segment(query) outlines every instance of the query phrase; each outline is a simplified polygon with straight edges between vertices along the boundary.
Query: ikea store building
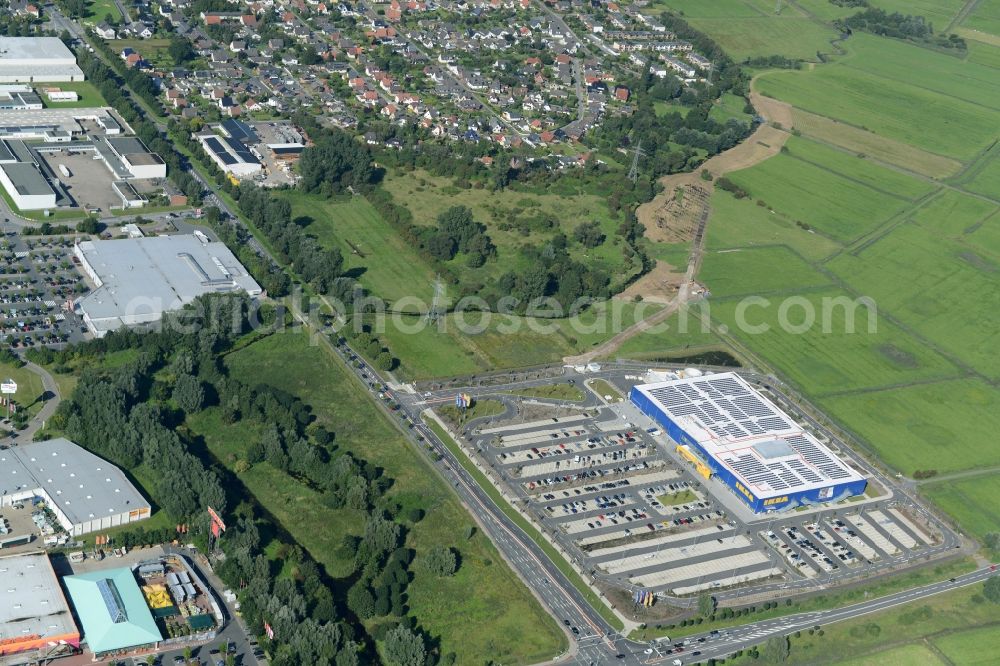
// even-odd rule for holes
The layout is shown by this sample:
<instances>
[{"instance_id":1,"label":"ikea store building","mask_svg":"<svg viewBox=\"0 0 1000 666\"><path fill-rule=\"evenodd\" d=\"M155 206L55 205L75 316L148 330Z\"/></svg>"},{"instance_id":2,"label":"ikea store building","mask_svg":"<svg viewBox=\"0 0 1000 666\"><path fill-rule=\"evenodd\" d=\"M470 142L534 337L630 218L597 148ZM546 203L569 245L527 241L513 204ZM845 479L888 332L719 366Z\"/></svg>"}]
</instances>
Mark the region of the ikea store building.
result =
<instances>
[{"instance_id":1,"label":"ikea store building","mask_svg":"<svg viewBox=\"0 0 1000 666\"><path fill-rule=\"evenodd\" d=\"M758 513L838 500L863 493L867 484L866 479L735 373L722 373L634 386L629 398L642 412L658 423L678 446L679 452L694 463L704 475L713 475L730 487L753 511Z\"/></svg>"}]
</instances>

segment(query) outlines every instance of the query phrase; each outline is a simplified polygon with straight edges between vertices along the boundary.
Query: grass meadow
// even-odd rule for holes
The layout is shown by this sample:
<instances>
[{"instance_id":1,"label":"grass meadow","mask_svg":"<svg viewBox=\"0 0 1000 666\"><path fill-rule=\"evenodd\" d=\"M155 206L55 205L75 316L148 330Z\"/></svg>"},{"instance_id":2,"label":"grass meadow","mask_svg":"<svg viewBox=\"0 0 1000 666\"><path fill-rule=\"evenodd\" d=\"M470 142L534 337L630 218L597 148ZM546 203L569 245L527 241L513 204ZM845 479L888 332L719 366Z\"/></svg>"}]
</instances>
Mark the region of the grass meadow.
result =
<instances>
[{"instance_id":1,"label":"grass meadow","mask_svg":"<svg viewBox=\"0 0 1000 666\"><path fill-rule=\"evenodd\" d=\"M1000 0L980 0L970 14L964 21L962 25L968 28L981 31L995 35L1000 36Z\"/></svg>"},{"instance_id":2,"label":"grass meadow","mask_svg":"<svg viewBox=\"0 0 1000 666\"><path fill-rule=\"evenodd\" d=\"M765 295L771 293L796 292L802 289L830 285L829 279L787 248L779 245L755 248L724 250L705 253L699 278L711 291L713 297L724 297L746 295Z\"/></svg>"},{"instance_id":3,"label":"grass meadow","mask_svg":"<svg viewBox=\"0 0 1000 666\"><path fill-rule=\"evenodd\" d=\"M472 518L427 463L372 404L361 384L322 346L311 346L304 334L285 334L268 337L226 357L226 363L232 373L246 381L262 381L298 396L311 406L318 421L335 430L337 446L381 467L395 482L387 494L388 500L409 508L422 508L427 515L409 531L406 545L420 555L436 545L454 546L461 554L461 567L454 577L442 579L417 569L408 590L408 606L420 624L431 636L440 639L443 653L455 651L458 663L472 663L486 653L506 662L533 663L549 658L565 645L561 632L504 562L487 537L477 530L471 538L466 538L466 528L474 524ZM305 500L297 511L285 506L287 521L282 524L294 535L302 534L304 546L322 548L316 524L316 501ZM268 510L283 510L286 489L275 489L269 498L273 505L263 502ZM322 550L314 554L320 562L331 555Z\"/></svg>"},{"instance_id":4,"label":"grass meadow","mask_svg":"<svg viewBox=\"0 0 1000 666\"><path fill-rule=\"evenodd\" d=\"M936 504L953 516L974 536L980 538L991 532L1000 532L1000 505L996 500L996 491L1000 478L995 474L986 474L965 478L953 479L936 483L932 481L921 487L921 492L928 497Z\"/></svg>"},{"instance_id":5,"label":"grass meadow","mask_svg":"<svg viewBox=\"0 0 1000 666\"><path fill-rule=\"evenodd\" d=\"M780 211L788 217L838 241L846 242L870 232L903 209L908 201L876 190L861 182L841 176L828 169L819 167L786 154L779 154L751 168L729 174L729 178L747 191L752 199L764 201L767 207Z\"/></svg>"},{"instance_id":6,"label":"grass meadow","mask_svg":"<svg viewBox=\"0 0 1000 666\"><path fill-rule=\"evenodd\" d=\"M946 662L941 661L932 649L920 643L912 643L880 651L864 656L836 662L837 666L910 666L914 664L920 664L924 666L933 666L942 665Z\"/></svg>"},{"instance_id":7,"label":"grass meadow","mask_svg":"<svg viewBox=\"0 0 1000 666\"><path fill-rule=\"evenodd\" d=\"M787 306L785 295L769 299L767 304L746 306L741 318L740 310L742 299L722 299L711 303L712 320L726 326L731 336L774 366L808 394L815 396L835 392L872 388L913 381L955 376L957 372L953 365L938 354L924 347L880 315L872 315L864 305L850 309L840 306L823 306L826 299L854 298L844 291L832 290L801 292ZM780 323L784 305L788 322L793 328L805 324L807 308L815 313L815 323L799 335L783 330ZM869 334L869 320L875 317L876 331ZM853 326L850 320L851 311L854 315ZM768 327L758 334L759 327Z\"/></svg>"},{"instance_id":8,"label":"grass meadow","mask_svg":"<svg viewBox=\"0 0 1000 666\"><path fill-rule=\"evenodd\" d=\"M942 473L1000 465L1000 451L993 438L983 435L1000 426L1000 395L993 386L975 378L904 386L876 391L853 393L822 398L820 402L830 413L871 444L885 462L906 475L911 475L916 470L935 469Z\"/></svg>"}]
</instances>

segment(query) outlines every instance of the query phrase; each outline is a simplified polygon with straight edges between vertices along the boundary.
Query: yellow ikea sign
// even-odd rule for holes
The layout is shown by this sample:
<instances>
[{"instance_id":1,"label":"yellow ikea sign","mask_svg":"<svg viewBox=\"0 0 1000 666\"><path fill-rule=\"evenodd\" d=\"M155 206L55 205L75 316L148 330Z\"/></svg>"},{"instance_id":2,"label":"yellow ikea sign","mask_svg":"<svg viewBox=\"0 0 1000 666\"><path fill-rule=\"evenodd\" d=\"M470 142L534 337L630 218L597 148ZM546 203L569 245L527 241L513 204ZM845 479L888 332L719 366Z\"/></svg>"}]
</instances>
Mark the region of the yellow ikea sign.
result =
<instances>
[{"instance_id":1,"label":"yellow ikea sign","mask_svg":"<svg viewBox=\"0 0 1000 666\"><path fill-rule=\"evenodd\" d=\"M757 500L754 496L744 485L737 481L735 485L737 490L741 493L751 502L755 502Z\"/></svg>"},{"instance_id":2,"label":"yellow ikea sign","mask_svg":"<svg viewBox=\"0 0 1000 666\"><path fill-rule=\"evenodd\" d=\"M765 500L763 504L767 506L785 503L788 502L788 496L782 496L780 497L772 498Z\"/></svg>"}]
</instances>

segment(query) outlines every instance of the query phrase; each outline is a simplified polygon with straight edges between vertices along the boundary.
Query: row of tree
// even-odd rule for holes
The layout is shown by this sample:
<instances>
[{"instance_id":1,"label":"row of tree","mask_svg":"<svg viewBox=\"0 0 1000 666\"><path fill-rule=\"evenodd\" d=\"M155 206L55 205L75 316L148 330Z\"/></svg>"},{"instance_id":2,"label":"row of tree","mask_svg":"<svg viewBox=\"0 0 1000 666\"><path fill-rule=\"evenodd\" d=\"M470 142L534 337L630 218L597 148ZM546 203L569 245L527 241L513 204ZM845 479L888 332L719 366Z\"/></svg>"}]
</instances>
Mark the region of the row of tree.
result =
<instances>
[{"instance_id":1,"label":"row of tree","mask_svg":"<svg viewBox=\"0 0 1000 666\"><path fill-rule=\"evenodd\" d=\"M839 24L845 32L859 30L882 36L929 44L943 48L962 50L966 50L967 46L965 40L955 34L936 34L931 23L924 16L903 14L898 12L890 13L878 8L871 7L841 20Z\"/></svg>"}]
</instances>

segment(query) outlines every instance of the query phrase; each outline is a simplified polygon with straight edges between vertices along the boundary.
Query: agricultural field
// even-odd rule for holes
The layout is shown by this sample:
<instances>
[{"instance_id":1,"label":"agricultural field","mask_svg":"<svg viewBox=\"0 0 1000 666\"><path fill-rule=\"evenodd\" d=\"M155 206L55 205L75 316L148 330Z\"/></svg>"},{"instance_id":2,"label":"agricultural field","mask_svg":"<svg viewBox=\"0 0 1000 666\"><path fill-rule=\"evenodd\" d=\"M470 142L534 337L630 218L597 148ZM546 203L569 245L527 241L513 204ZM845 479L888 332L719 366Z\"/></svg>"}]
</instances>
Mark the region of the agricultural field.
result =
<instances>
[{"instance_id":1,"label":"agricultural field","mask_svg":"<svg viewBox=\"0 0 1000 666\"><path fill-rule=\"evenodd\" d=\"M914 664L920 664L924 666L935 666L944 664L931 649L919 643L913 643L877 652L865 656L836 662L837 666L910 666Z\"/></svg>"},{"instance_id":2,"label":"agricultural field","mask_svg":"<svg viewBox=\"0 0 1000 666\"><path fill-rule=\"evenodd\" d=\"M841 147L851 152L868 156L899 168L932 178L939 179L954 175L963 167L962 163L956 160L928 152L915 147L827 117L805 111L794 107L792 112L795 129L803 135L831 145Z\"/></svg>"},{"instance_id":3,"label":"agricultural field","mask_svg":"<svg viewBox=\"0 0 1000 666\"><path fill-rule=\"evenodd\" d=\"M962 161L971 159L995 137L996 126L991 113L978 104L956 99L935 91L865 72L860 69L835 63L809 71L782 71L763 75L757 83L762 93L816 114L829 117L936 154Z\"/></svg>"},{"instance_id":4,"label":"agricultural field","mask_svg":"<svg viewBox=\"0 0 1000 666\"><path fill-rule=\"evenodd\" d=\"M445 580L417 569L407 592L409 609L430 636L440 640L443 653L455 651L458 663L474 663L482 654L497 655L505 662L534 663L551 657L566 644L561 632L508 567L485 535L476 530L470 539L465 531L474 521L429 466L376 409L358 383L324 346L311 346L304 334L274 335L227 356L226 363L233 375L248 381L262 381L300 397L311 406L318 422L335 430L337 445L384 469L394 483L386 498L409 509L421 508L426 516L409 531L406 546L415 549L417 558L432 547L445 543L461 552L461 566L455 575ZM314 529L314 513L308 510L291 513L285 526L292 533ZM325 553L315 553L321 562Z\"/></svg>"},{"instance_id":5,"label":"agricultural field","mask_svg":"<svg viewBox=\"0 0 1000 666\"><path fill-rule=\"evenodd\" d=\"M420 255L416 253L363 197L347 197L335 200L295 191L286 195L292 206L293 217L308 234L315 236L320 243L327 247L336 247L341 251L348 273L377 296L392 301L414 296L429 305L433 296L434 273ZM414 306L406 309L416 311Z\"/></svg>"},{"instance_id":6,"label":"agricultural field","mask_svg":"<svg viewBox=\"0 0 1000 666\"><path fill-rule=\"evenodd\" d=\"M833 392L880 387L913 381L956 376L957 370L943 357L919 344L880 314L875 315L853 296L838 290L806 292L754 302L741 299L720 299L711 304L712 319L726 327L731 336L775 366L808 394L815 396ZM807 326L810 311L814 317L813 323Z\"/></svg>"},{"instance_id":7,"label":"agricultural field","mask_svg":"<svg viewBox=\"0 0 1000 666\"><path fill-rule=\"evenodd\" d=\"M893 314L903 324L911 328L972 368L992 378L1000 377L1000 359L996 355L995 335L1000 323L1000 292L997 288L996 274L1000 269L1000 248L981 246L977 237L950 227L961 224L975 225L976 219L955 216L921 224L910 222L899 226L885 237L854 254L842 254L829 264L830 268L856 289L874 298L881 308ZM987 222L992 227L1000 223L1000 218L994 217Z\"/></svg>"},{"instance_id":8,"label":"agricultural field","mask_svg":"<svg viewBox=\"0 0 1000 666\"><path fill-rule=\"evenodd\" d=\"M576 242L570 241L570 256L591 266L603 266L620 283L626 275L634 274L639 267L625 261L616 231L623 219L611 217L605 198L575 188L570 191L538 193L509 189L497 192L479 188L462 189L453 185L449 179L432 176L421 169L411 172L390 174L384 185L397 202L410 210L416 225L434 225L438 215L452 206L464 205L473 211L475 220L485 225L497 249L497 258L478 269L467 268L461 255L446 263L461 279L481 282L510 271L518 272L527 268L534 260L520 252L521 246L542 247L560 230L571 238L574 229L584 222L597 221L606 238L603 244L595 248L587 248Z\"/></svg>"},{"instance_id":9,"label":"agricultural field","mask_svg":"<svg viewBox=\"0 0 1000 666\"><path fill-rule=\"evenodd\" d=\"M1000 0L980 0L970 14L964 21L962 25L967 28L977 30L995 35L1000 36Z\"/></svg>"},{"instance_id":10,"label":"agricultural field","mask_svg":"<svg viewBox=\"0 0 1000 666\"><path fill-rule=\"evenodd\" d=\"M729 174L730 179L749 193L751 199L764 201L766 206L835 240L847 242L872 231L904 208L907 203L906 199L887 195L864 184L795 158L788 154L780 154L751 168Z\"/></svg>"},{"instance_id":11,"label":"agricultural field","mask_svg":"<svg viewBox=\"0 0 1000 666\"><path fill-rule=\"evenodd\" d=\"M812 287L818 287L831 284L829 279L785 247L773 246L756 248L721 250L705 254L699 280L710 289L713 297L724 297L746 295L765 295L777 292L794 292ZM781 266L781 270L775 270L774 266Z\"/></svg>"},{"instance_id":12,"label":"agricultural field","mask_svg":"<svg viewBox=\"0 0 1000 666\"><path fill-rule=\"evenodd\" d=\"M943 31L949 23L957 14L965 4L964 0L871 0L871 5L889 12L896 12L924 16L932 23L936 31Z\"/></svg>"},{"instance_id":13,"label":"agricultural field","mask_svg":"<svg viewBox=\"0 0 1000 666\"><path fill-rule=\"evenodd\" d=\"M821 398L820 402L828 412L870 444L884 461L907 476L918 470L937 470L942 473L1000 465L1000 451L994 439L981 435L1000 425L1000 395L994 387L978 379L957 379L953 380L905 386L876 391L859 392Z\"/></svg>"},{"instance_id":14,"label":"agricultural field","mask_svg":"<svg viewBox=\"0 0 1000 666\"><path fill-rule=\"evenodd\" d=\"M749 199L737 199L729 193L716 189L711 198L712 215L706 236L706 247L710 250L717 250L777 245L784 246L809 261L816 261L829 256L841 248L841 244L824 236L813 233L800 227L779 211L756 205Z\"/></svg>"},{"instance_id":15,"label":"agricultural field","mask_svg":"<svg viewBox=\"0 0 1000 666\"><path fill-rule=\"evenodd\" d=\"M1000 505L996 500L996 491L1000 478L995 474L985 474L964 478L953 479L946 481L936 482L932 479L921 487L921 492L943 509L953 516L975 536L981 538L992 532L1000 532Z\"/></svg>"},{"instance_id":16,"label":"agricultural field","mask_svg":"<svg viewBox=\"0 0 1000 666\"><path fill-rule=\"evenodd\" d=\"M1000 200L1000 150L993 149L981 166L973 175L971 179L963 184L963 188L969 191Z\"/></svg>"},{"instance_id":17,"label":"agricultural field","mask_svg":"<svg viewBox=\"0 0 1000 666\"><path fill-rule=\"evenodd\" d=\"M966 666L984 665L996 663L997 655L1000 651L1000 629L993 627L988 627L950 634L933 640L934 645L946 656L951 663Z\"/></svg>"},{"instance_id":18,"label":"agricultural field","mask_svg":"<svg viewBox=\"0 0 1000 666\"><path fill-rule=\"evenodd\" d=\"M648 360L657 360L688 356L720 349L722 344L719 338L701 322L702 308L697 304L667 318L660 326L642 332L625 342L612 356Z\"/></svg>"}]
</instances>

